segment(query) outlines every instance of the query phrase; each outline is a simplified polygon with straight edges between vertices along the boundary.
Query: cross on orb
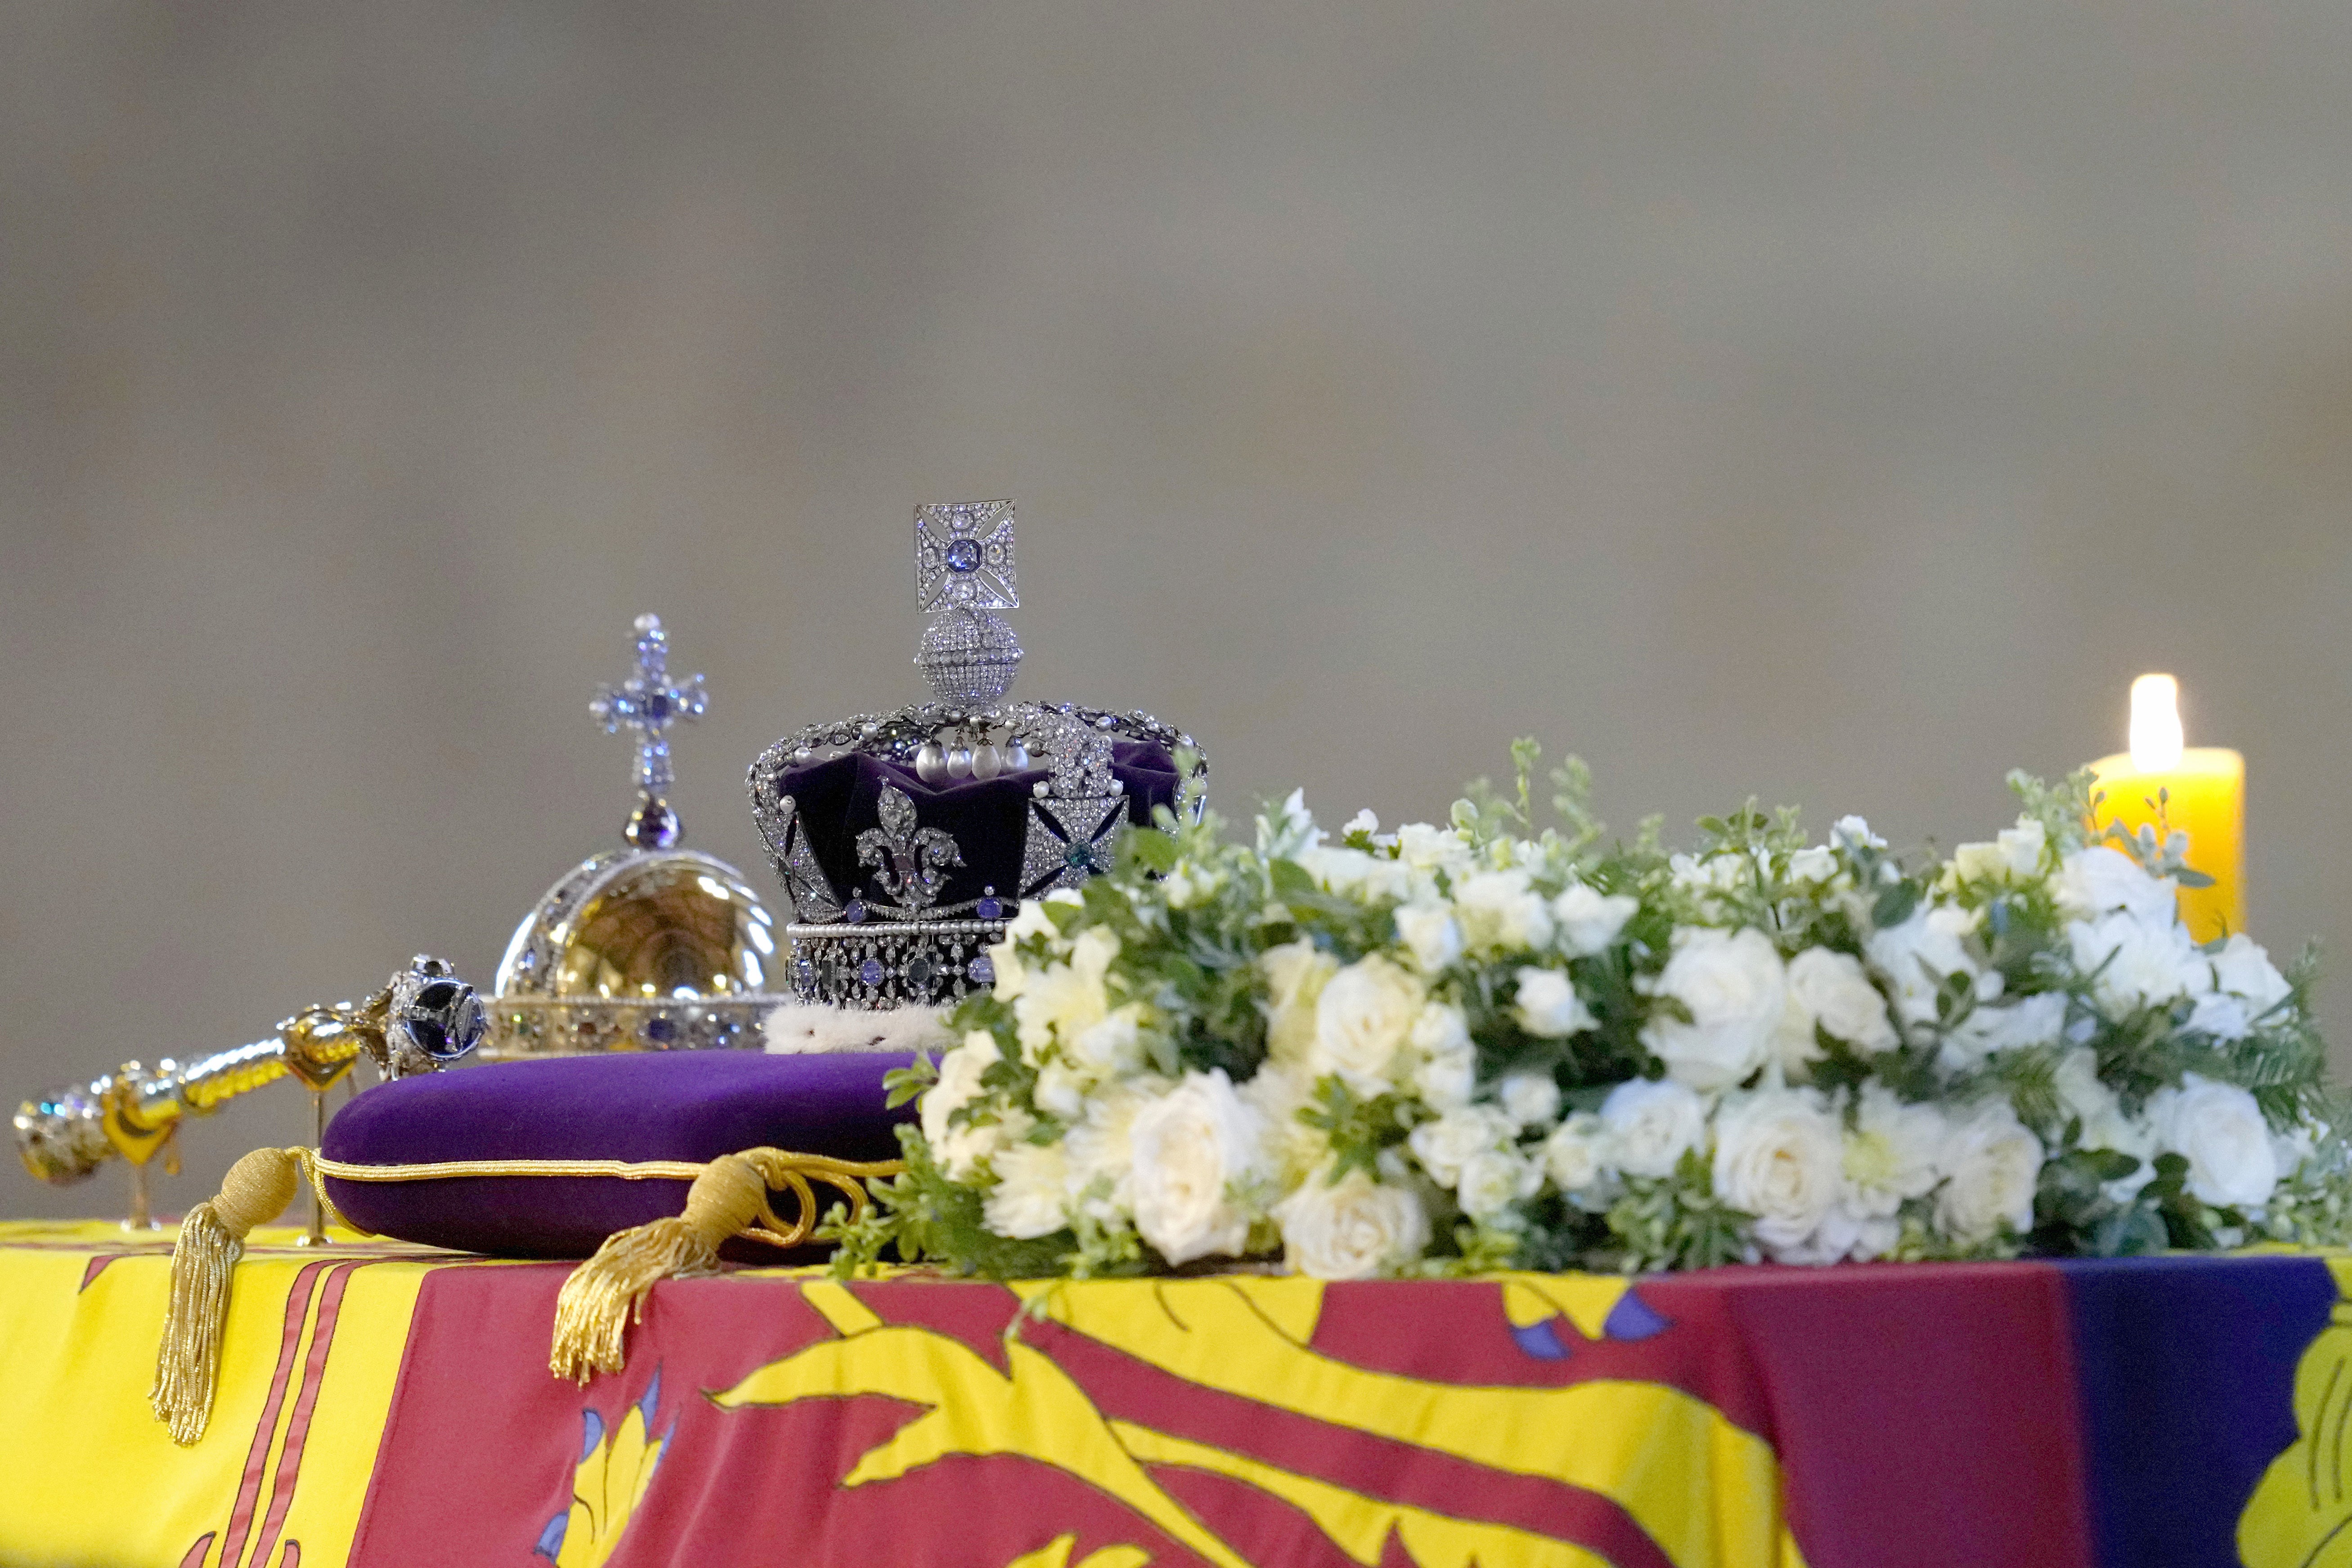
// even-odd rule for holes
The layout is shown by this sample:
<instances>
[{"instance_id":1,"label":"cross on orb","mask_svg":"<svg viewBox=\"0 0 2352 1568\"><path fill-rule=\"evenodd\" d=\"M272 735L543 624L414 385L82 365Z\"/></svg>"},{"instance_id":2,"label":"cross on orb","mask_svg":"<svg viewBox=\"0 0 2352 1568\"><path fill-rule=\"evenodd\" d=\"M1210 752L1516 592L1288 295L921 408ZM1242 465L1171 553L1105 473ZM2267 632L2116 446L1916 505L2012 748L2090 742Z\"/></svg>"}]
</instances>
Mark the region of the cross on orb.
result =
<instances>
[{"instance_id":1,"label":"cross on orb","mask_svg":"<svg viewBox=\"0 0 2352 1568\"><path fill-rule=\"evenodd\" d=\"M665 732L677 721L698 719L708 709L703 676L698 673L672 685L667 670L667 635L657 616L647 614L635 619L636 669L620 687L601 686L589 709L609 734L626 727L635 732L639 803L624 831L628 842L641 849L667 849L678 842L679 820L664 797L674 780Z\"/></svg>"}]
</instances>

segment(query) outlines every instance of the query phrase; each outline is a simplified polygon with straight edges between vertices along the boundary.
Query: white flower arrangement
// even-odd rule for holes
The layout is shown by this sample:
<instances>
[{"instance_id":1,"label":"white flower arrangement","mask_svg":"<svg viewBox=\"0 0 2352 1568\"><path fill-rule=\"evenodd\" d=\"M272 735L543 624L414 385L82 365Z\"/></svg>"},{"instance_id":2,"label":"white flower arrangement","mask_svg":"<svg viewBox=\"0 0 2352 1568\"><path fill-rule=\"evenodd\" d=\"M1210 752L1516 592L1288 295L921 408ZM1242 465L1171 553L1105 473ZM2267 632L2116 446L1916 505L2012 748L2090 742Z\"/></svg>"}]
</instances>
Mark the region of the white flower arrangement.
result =
<instances>
[{"instance_id":1,"label":"white flower arrangement","mask_svg":"<svg viewBox=\"0 0 2352 1568\"><path fill-rule=\"evenodd\" d=\"M1254 847L1222 842L1215 820L1127 836L1116 870L1025 906L993 956L996 983L952 1020L961 1042L898 1085L922 1097L905 1176L881 1184L866 1218L832 1226L845 1269L896 1251L992 1275L1140 1272L1266 1258L1322 1279L1520 1268L1681 1268L1718 1263L2087 1254L2352 1238L2352 1175L2305 1005L2307 964L2285 975L2243 934L2200 947L2178 921L2185 841L2099 831L2086 775L2054 788L2012 774L2024 811L2014 827L1941 858L1900 858L1854 816L1812 844L1790 813L1704 819L1696 848L1669 856L1654 835L1604 849L1580 763L1554 771L1561 824L1538 832L1528 796L1536 748L1519 742L1515 795L1475 790L1447 822L1384 833L1363 813L1332 843L1296 795L1259 819Z\"/></svg>"}]
</instances>

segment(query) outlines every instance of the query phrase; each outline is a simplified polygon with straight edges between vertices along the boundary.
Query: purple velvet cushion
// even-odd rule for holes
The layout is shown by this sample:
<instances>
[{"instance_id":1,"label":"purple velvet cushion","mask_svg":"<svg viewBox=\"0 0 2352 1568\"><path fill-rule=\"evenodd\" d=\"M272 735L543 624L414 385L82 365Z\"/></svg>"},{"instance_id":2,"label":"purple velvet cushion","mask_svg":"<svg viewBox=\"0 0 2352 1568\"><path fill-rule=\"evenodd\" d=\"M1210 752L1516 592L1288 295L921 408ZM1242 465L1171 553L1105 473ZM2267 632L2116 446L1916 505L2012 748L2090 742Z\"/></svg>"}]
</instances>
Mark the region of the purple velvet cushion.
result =
<instances>
[{"instance_id":1,"label":"purple velvet cushion","mask_svg":"<svg viewBox=\"0 0 2352 1568\"><path fill-rule=\"evenodd\" d=\"M759 1145L860 1161L896 1159L901 1152L892 1128L915 1113L912 1106L887 1110L882 1076L912 1058L890 1054L782 1056L715 1051L625 1054L498 1064L399 1080L366 1090L339 1112L327 1129L322 1152L339 1163L374 1165L499 1159L704 1162ZM328 1178L330 1197L351 1221L378 1234L425 1244L509 1257L587 1257L610 1233L681 1212L689 1184L683 1180L515 1176L378 1183ZM739 1256L776 1262L774 1250L751 1248Z\"/></svg>"}]
</instances>

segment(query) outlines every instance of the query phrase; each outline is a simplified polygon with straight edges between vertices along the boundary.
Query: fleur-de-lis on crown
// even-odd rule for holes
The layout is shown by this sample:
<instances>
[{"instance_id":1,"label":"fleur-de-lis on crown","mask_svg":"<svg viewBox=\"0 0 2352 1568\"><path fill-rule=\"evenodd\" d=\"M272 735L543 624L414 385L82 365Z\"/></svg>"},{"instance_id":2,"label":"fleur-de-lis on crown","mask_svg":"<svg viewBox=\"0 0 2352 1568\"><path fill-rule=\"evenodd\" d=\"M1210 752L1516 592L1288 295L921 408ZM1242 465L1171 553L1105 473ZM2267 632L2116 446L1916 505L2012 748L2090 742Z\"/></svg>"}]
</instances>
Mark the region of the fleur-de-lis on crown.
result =
<instances>
[{"instance_id":1,"label":"fleur-de-lis on crown","mask_svg":"<svg viewBox=\"0 0 2352 1568\"><path fill-rule=\"evenodd\" d=\"M906 793L886 784L877 801L877 810L880 826L862 831L856 842L860 864L874 870L876 879L897 908L909 910L925 909L937 902L947 870L965 864L960 849L951 837L939 828L918 828L915 805Z\"/></svg>"}]
</instances>

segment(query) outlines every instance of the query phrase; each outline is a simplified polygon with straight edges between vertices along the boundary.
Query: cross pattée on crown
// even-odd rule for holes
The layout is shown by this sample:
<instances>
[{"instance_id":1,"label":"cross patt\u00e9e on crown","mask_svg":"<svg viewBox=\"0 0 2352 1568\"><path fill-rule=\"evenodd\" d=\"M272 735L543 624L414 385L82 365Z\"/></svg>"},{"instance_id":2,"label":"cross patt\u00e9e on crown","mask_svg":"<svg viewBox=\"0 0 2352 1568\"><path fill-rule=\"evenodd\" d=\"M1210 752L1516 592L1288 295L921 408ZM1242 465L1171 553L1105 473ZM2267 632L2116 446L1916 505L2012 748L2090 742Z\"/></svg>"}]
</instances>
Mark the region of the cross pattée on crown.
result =
<instances>
[{"instance_id":1,"label":"cross patt\u00e9e on crown","mask_svg":"<svg viewBox=\"0 0 2352 1568\"><path fill-rule=\"evenodd\" d=\"M678 819L664 796L675 781L665 731L677 721L698 719L708 709L703 675L697 673L674 685L667 673L667 635L657 616L647 614L635 620L636 669L620 687L602 686L591 704L591 714L612 734L625 727L635 731L639 803L624 831L626 840L640 849L666 849L677 844L681 831Z\"/></svg>"},{"instance_id":2,"label":"cross patt\u00e9e on crown","mask_svg":"<svg viewBox=\"0 0 2352 1568\"><path fill-rule=\"evenodd\" d=\"M917 508L914 528L919 606L925 614L951 609L982 611L1019 607L1014 544L1014 501L997 500L926 505Z\"/></svg>"}]
</instances>

